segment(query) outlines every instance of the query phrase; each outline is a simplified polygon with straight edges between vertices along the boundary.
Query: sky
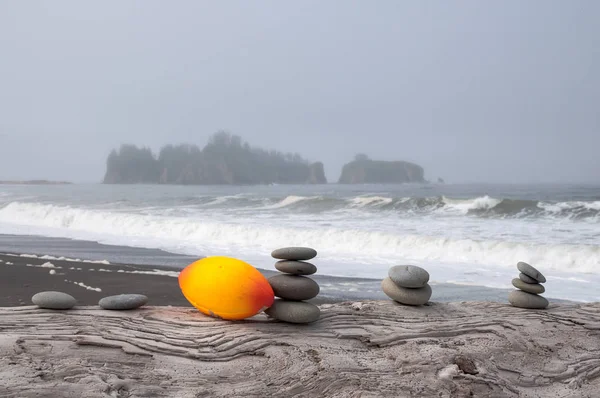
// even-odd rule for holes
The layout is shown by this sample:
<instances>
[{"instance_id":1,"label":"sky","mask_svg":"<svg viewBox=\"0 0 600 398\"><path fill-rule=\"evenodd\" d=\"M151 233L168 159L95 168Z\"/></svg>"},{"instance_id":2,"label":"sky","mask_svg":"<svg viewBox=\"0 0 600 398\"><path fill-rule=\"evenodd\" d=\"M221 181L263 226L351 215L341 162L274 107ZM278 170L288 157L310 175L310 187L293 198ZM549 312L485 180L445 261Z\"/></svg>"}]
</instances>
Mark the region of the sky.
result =
<instances>
[{"instance_id":1,"label":"sky","mask_svg":"<svg viewBox=\"0 0 600 398\"><path fill-rule=\"evenodd\" d=\"M544 0L462 1L338 0L254 1L35 1L0 0L0 180L41 178L79 182L101 182L108 152L126 142L158 149L167 143L195 143L202 147L213 133L222 129L238 135L254 146L299 153L309 160L324 162L328 180L337 181L342 166L360 152L376 159L413 161L423 166L428 179L444 178L448 182L585 182L600 183L600 31L600 2Z\"/></svg>"}]
</instances>

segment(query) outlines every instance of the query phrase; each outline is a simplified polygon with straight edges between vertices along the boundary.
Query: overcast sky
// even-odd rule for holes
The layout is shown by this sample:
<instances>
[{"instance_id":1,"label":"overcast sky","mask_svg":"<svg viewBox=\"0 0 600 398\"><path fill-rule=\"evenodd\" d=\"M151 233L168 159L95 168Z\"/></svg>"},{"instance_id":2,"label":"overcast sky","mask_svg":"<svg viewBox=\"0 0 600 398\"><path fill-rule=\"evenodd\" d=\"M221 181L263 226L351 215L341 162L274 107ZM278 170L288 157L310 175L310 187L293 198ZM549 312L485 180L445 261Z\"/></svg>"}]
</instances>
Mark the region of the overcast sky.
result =
<instances>
[{"instance_id":1,"label":"overcast sky","mask_svg":"<svg viewBox=\"0 0 600 398\"><path fill-rule=\"evenodd\" d=\"M600 1L505 0L501 1L352 1L348 0L282 1L38 1L0 0L0 179L48 178L85 182L101 181L110 149L126 142L158 148L167 143L191 142L203 146L211 134L223 128L241 136L252 145L297 152L311 160L323 160L329 181L337 181L342 165L360 151L378 159L415 161L424 167L427 179L442 177L451 182L600 182Z\"/></svg>"}]
</instances>

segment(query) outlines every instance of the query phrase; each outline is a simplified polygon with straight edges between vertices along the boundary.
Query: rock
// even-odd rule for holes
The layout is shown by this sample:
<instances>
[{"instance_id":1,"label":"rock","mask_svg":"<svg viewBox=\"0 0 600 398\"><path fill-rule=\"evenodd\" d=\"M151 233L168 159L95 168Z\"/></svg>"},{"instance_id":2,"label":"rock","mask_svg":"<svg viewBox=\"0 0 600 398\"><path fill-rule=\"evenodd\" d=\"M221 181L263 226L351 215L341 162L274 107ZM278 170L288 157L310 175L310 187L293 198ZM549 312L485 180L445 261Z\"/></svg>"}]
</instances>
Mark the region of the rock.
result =
<instances>
[{"instance_id":1,"label":"rock","mask_svg":"<svg viewBox=\"0 0 600 398\"><path fill-rule=\"evenodd\" d=\"M540 294L545 292L545 289L543 285L536 283L535 284L527 283L518 278L516 278L512 280L512 285L517 288L522 290L523 291L534 294Z\"/></svg>"},{"instance_id":2,"label":"rock","mask_svg":"<svg viewBox=\"0 0 600 398\"><path fill-rule=\"evenodd\" d=\"M388 275L393 282L398 286L408 288L420 288L425 286L429 280L429 273L421 267L410 265L400 265L389 268Z\"/></svg>"},{"instance_id":3,"label":"rock","mask_svg":"<svg viewBox=\"0 0 600 398\"><path fill-rule=\"evenodd\" d=\"M320 316L320 308L310 303L295 301L288 301L276 299L273 305L264 311L269 316L278 320L291 323L310 323L318 320Z\"/></svg>"},{"instance_id":4,"label":"rock","mask_svg":"<svg viewBox=\"0 0 600 398\"><path fill-rule=\"evenodd\" d=\"M273 290L275 296L278 297L289 300L307 300L315 297L319 294L320 288L318 284L313 279L303 276L279 274L268 278L268 280Z\"/></svg>"},{"instance_id":5,"label":"rock","mask_svg":"<svg viewBox=\"0 0 600 398\"><path fill-rule=\"evenodd\" d=\"M514 290L509 294L508 299L511 304L516 307L531 309L542 309L546 308L549 304L547 299L541 296L534 294L529 293L519 290Z\"/></svg>"},{"instance_id":6,"label":"rock","mask_svg":"<svg viewBox=\"0 0 600 398\"><path fill-rule=\"evenodd\" d=\"M309 260L317 256L316 250L306 247L287 247L274 250L271 254L273 258L285 260Z\"/></svg>"},{"instance_id":7,"label":"rock","mask_svg":"<svg viewBox=\"0 0 600 398\"><path fill-rule=\"evenodd\" d=\"M110 296L102 298L98 303L101 308L108 310L130 310L138 308L144 305L148 302L148 297L144 295L138 294L121 294L119 295Z\"/></svg>"},{"instance_id":8,"label":"rock","mask_svg":"<svg viewBox=\"0 0 600 398\"><path fill-rule=\"evenodd\" d=\"M519 279L524 282L526 283L533 284L538 284L538 281L522 273L519 273Z\"/></svg>"},{"instance_id":9,"label":"rock","mask_svg":"<svg viewBox=\"0 0 600 398\"><path fill-rule=\"evenodd\" d=\"M317 267L310 263L301 261L285 260L281 260L275 263L275 268L280 271L284 273L298 275L310 275L316 273Z\"/></svg>"},{"instance_id":10,"label":"rock","mask_svg":"<svg viewBox=\"0 0 600 398\"><path fill-rule=\"evenodd\" d=\"M461 371L467 374L475 375L479 373L479 372L474 362L471 358L462 355L458 355L454 360L454 364L456 364Z\"/></svg>"},{"instance_id":11,"label":"rock","mask_svg":"<svg viewBox=\"0 0 600 398\"><path fill-rule=\"evenodd\" d=\"M63 310L70 309L76 305L76 299L72 296L68 294L63 292L53 291L46 291L35 294L31 299L34 304L41 308L50 309L56 309Z\"/></svg>"},{"instance_id":12,"label":"rock","mask_svg":"<svg viewBox=\"0 0 600 398\"><path fill-rule=\"evenodd\" d=\"M518 262L517 267L520 272L534 279L539 283L545 283L546 279L543 274L538 271L537 269L530 265L524 262Z\"/></svg>"},{"instance_id":13,"label":"rock","mask_svg":"<svg viewBox=\"0 0 600 398\"><path fill-rule=\"evenodd\" d=\"M427 283L424 287L418 288L406 288L398 286L388 277L382 281L381 286L383 291L387 296L400 303L408 305L422 305L427 303L432 295L432 288Z\"/></svg>"}]
</instances>

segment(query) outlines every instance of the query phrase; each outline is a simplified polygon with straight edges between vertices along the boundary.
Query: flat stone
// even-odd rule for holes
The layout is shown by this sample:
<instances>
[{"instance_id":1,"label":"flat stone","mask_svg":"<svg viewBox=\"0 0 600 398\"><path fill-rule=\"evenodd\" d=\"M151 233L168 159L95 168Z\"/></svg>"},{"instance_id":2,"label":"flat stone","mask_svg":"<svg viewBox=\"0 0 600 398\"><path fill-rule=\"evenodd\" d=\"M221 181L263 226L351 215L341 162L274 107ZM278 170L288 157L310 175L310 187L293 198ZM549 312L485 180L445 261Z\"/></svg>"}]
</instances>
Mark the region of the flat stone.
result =
<instances>
[{"instance_id":1,"label":"flat stone","mask_svg":"<svg viewBox=\"0 0 600 398\"><path fill-rule=\"evenodd\" d=\"M63 310L70 309L76 305L76 299L72 296L66 293L57 291L43 291L35 294L31 299L34 304L41 308L50 309L54 309Z\"/></svg>"},{"instance_id":2,"label":"flat stone","mask_svg":"<svg viewBox=\"0 0 600 398\"><path fill-rule=\"evenodd\" d=\"M539 283L543 283L547 282L545 276L532 266L524 262L518 262L517 267L520 272L530 277L530 278L534 279Z\"/></svg>"},{"instance_id":3,"label":"flat stone","mask_svg":"<svg viewBox=\"0 0 600 398\"><path fill-rule=\"evenodd\" d=\"M281 260L275 263L275 268L280 271L288 274L301 275L309 275L313 274L317 272L317 267L311 263L306 262L302 261L286 260Z\"/></svg>"},{"instance_id":4,"label":"flat stone","mask_svg":"<svg viewBox=\"0 0 600 398\"><path fill-rule=\"evenodd\" d=\"M396 285L391 278L387 277L382 281L381 286L384 293L392 299L402 304L410 305L414 305L416 306L426 304L429 300L432 294L432 289L427 283L424 287L418 288L407 288Z\"/></svg>"},{"instance_id":5,"label":"flat stone","mask_svg":"<svg viewBox=\"0 0 600 398\"><path fill-rule=\"evenodd\" d=\"M509 293L508 300L510 304L516 307L531 309L542 309L546 308L549 304L548 300L541 296L534 294L529 293L519 290L515 290Z\"/></svg>"},{"instance_id":6,"label":"flat stone","mask_svg":"<svg viewBox=\"0 0 600 398\"><path fill-rule=\"evenodd\" d=\"M430 276L426 270L420 267L412 265L397 265L390 268L388 272L388 275L393 282L400 287L411 288L419 288L423 287L428 283Z\"/></svg>"},{"instance_id":7,"label":"flat stone","mask_svg":"<svg viewBox=\"0 0 600 398\"><path fill-rule=\"evenodd\" d=\"M286 248L275 249L271 254L273 258L285 260L309 260L317 256L317 252L315 249L306 247L284 247Z\"/></svg>"},{"instance_id":8,"label":"flat stone","mask_svg":"<svg viewBox=\"0 0 600 398\"><path fill-rule=\"evenodd\" d=\"M271 307L265 310L264 312L271 317L278 320L291 323L297 323L301 324L310 323L318 320L320 316L320 308L310 303L295 301L289 301L278 299L276 299Z\"/></svg>"},{"instance_id":9,"label":"flat stone","mask_svg":"<svg viewBox=\"0 0 600 398\"><path fill-rule=\"evenodd\" d=\"M119 295L110 296L102 298L98 303L101 308L108 310L130 310L138 308L144 305L148 302L148 297L144 295L138 294L121 294Z\"/></svg>"},{"instance_id":10,"label":"flat stone","mask_svg":"<svg viewBox=\"0 0 600 398\"><path fill-rule=\"evenodd\" d=\"M317 296L320 292L320 288L317 282L310 278L305 276L283 274L280 274L267 278L273 290L275 296L278 297L289 300L294 300L298 301L311 299Z\"/></svg>"},{"instance_id":11,"label":"flat stone","mask_svg":"<svg viewBox=\"0 0 600 398\"><path fill-rule=\"evenodd\" d=\"M522 273L519 273L519 279L524 282L526 283L533 284L538 284L538 281Z\"/></svg>"},{"instance_id":12,"label":"flat stone","mask_svg":"<svg viewBox=\"0 0 600 398\"><path fill-rule=\"evenodd\" d=\"M536 284L526 283L521 280L522 279L516 278L512 280L512 285L517 288L523 291L534 294L540 294L545 292L545 289L543 285L535 283Z\"/></svg>"}]
</instances>

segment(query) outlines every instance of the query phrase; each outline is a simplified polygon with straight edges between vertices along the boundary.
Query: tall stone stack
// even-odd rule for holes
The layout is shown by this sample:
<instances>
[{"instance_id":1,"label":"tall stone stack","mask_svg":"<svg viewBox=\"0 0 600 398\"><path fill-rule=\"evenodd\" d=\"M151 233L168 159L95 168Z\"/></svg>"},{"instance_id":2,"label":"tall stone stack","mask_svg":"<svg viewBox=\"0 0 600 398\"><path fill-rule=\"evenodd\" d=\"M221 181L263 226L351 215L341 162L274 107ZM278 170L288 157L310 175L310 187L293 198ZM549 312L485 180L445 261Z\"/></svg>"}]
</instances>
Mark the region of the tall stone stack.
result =
<instances>
[{"instance_id":1,"label":"tall stone stack","mask_svg":"<svg viewBox=\"0 0 600 398\"><path fill-rule=\"evenodd\" d=\"M388 271L388 277L383 280L381 286L384 293L395 301L407 305L417 306L426 304L429 300L432 294L432 289L428 283L429 279L429 273L424 269L420 267L412 265L399 265L391 267Z\"/></svg>"},{"instance_id":2,"label":"tall stone stack","mask_svg":"<svg viewBox=\"0 0 600 398\"><path fill-rule=\"evenodd\" d=\"M534 267L524 262L518 262L517 268L520 272L519 277L512 280L512 285L518 289L509 293L508 299L511 305L522 308L533 309L545 309L549 304L548 300L539 294L546 292L542 283L546 282L545 276Z\"/></svg>"},{"instance_id":3,"label":"tall stone stack","mask_svg":"<svg viewBox=\"0 0 600 398\"><path fill-rule=\"evenodd\" d=\"M275 267L280 273L269 278L268 280L277 298L271 307L264 311L267 315L278 320L290 323L312 323L320 318L320 309L316 305L304 301L316 297L320 290L318 283L308 276L317 273L317 267L308 261L318 256L316 250L306 247L286 247L275 250L271 253L272 257L279 260L275 263Z\"/></svg>"}]
</instances>

